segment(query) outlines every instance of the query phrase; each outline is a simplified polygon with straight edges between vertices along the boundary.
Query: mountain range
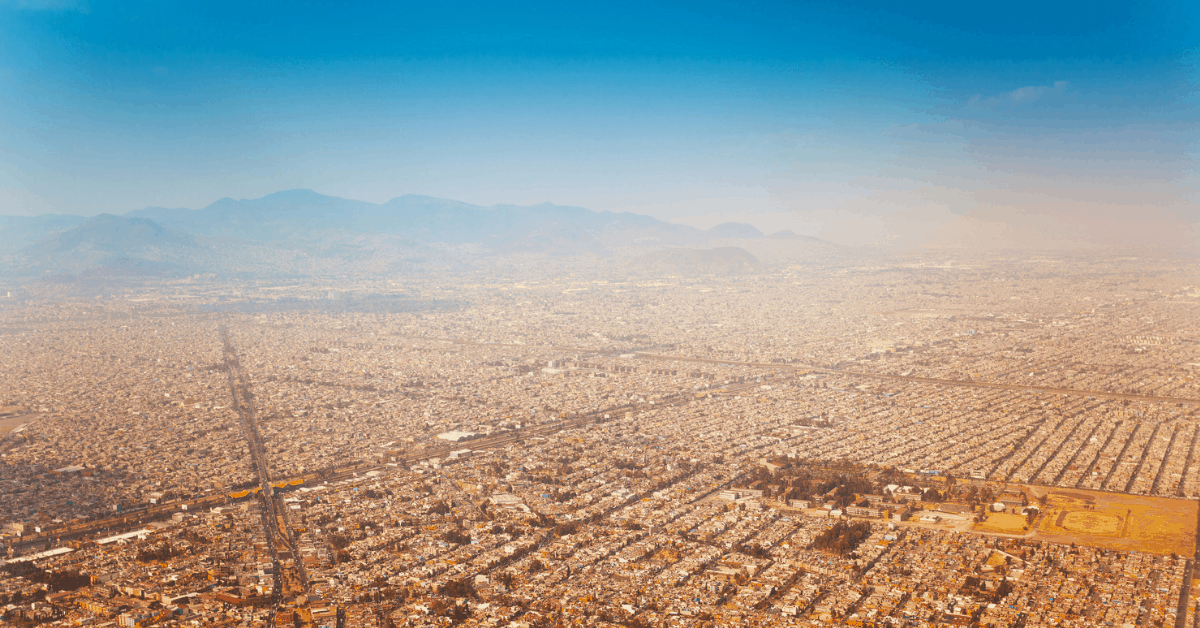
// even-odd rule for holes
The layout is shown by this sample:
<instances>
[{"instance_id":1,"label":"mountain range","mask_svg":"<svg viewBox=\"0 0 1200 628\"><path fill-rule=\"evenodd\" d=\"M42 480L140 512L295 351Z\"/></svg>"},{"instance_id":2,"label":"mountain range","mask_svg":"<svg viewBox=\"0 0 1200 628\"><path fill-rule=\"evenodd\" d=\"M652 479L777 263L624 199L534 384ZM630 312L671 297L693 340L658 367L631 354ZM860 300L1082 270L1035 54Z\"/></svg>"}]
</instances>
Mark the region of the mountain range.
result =
<instances>
[{"instance_id":1,"label":"mountain range","mask_svg":"<svg viewBox=\"0 0 1200 628\"><path fill-rule=\"evenodd\" d=\"M617 213L545 203L533 206L499 205L487 207L425 196L407 195L379 204L324 195L308 190L289 190L254 199L221 199L201 209L151 207L118 215L104 214L92 217L62 215L0 216L0 273L17 280L62 275L196 273L285 276L468 269L520 260L634 269L734 273L757 272L763 264L746 246L771 259L830 253L839 247L819 239L783 232L767 236L749 224L727 223L703 230L630 213Z\"/></svg>"}]
</instances>

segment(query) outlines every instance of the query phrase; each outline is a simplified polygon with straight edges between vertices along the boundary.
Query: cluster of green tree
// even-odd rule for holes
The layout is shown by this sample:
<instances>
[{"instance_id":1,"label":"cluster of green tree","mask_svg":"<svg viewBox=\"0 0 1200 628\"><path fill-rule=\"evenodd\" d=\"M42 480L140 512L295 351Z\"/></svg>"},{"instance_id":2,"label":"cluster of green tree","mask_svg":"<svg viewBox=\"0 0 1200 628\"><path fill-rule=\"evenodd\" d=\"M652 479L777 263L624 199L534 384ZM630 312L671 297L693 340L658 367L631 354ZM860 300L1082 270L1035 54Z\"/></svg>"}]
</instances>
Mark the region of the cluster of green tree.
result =
<instances>
[{"instance_id":1,"label":"cluster of green tree","mask_svg":"<svg viewBox=\"0 0 1200 628\"><path fill-rule=\"evenodd\" d=\"M524 535L525 531L523 527L512 523L508 523L503 526L495 524L488 530L493 534L507 534L514 539L516 539Z\"/></svg>"},{"instance_id":2,"label":"cluster of green tree","mask_svg":"<svg viewBox=\"0 0 1200 628\"><path fill-rule=\"evenodd\" d=\"M448 581L440 585L437 589L437 594L456 599L471 598L479 597L471 582L468 578L461 578Z\"/></svg>"},{"instance_id":3,"label":"cluster of green tree","mask_svg":"<svg viewBox=\"0 0 1200 628\"><path fill-rule=\"evenodd\" d=\"M427 507L427 512L430 514L442 515L450 513L451 510L448 504L441 500L436 500Z\"/></svg>"},{"instance_id":4,"label":"cluster of green tree","mask_svg":"<svg viewBox=\"0 0 1200 628\"><path fill-rule=\"evenodd\" d=\"M995 589L988 590L983 585L984 581L975 576L968 576L964 583L964 589L975 589L975 595L986 601L993 603L998 603L1006 597L1013 589L1012 582L1005 578Z\"/></svg>"},{"instance_id":5,"label":"cluster of green tree","mask_svg":"<svg viewBox=\"0 0 1200 628\"><path fill-rule=\"evenodd\" d=\"M398 537L394 537L384 542L379 548L395 552L402 552L410 549L410 544Z\"/></svg>"},{"instance_id":6,"label":"cluster of green tree","mask_svg":"<svg viewBox=\"0 0 1200 628\"><path fill-rule=\"evenodd\" d=\"M947 493L960 498L973 505L986 504L992 504L995 500L995 496L992 488L988 486L978 487L974 485L969 485L959 490L948 490Z\"/></svg>"},{"instance_id":7,"label":"cluster of green tree","mask_svg":"<svg viewBox=\"0 0 1200 628\"><path fill-rule=\"evenodd\" d=\"M459 603L440 598L435 600L429 605L430 613L436 616L449 618L454 625L464 623L473 614L468 604L464 603Z\"/></svg>"},{"instance_id":8,"label":"cluster of green tree","mask_svg":"<svg viewBox=\"0 0 1200 628\"><path fill-rule=\"evenodd\" d=\"M550 498L557 503L565 503L578 496L578 493L574 491L560 489L556 489L550 493Z\"/></svg>"},{"instance_id":9,"label":"cluster of green tree","mask_svg":"<svg viewBox=\"0 0 1200 628\"><path fill-rule=\"evenodd\" d=\"M839 521L831 527L821 533L813 540L811 548L842 556L847 556L857 548L871 533L871 526L869 522L863 521L848 522L844 521Z\"/></svg>"},{"instance_id":10,"label":"cluster of green tree","mask_svg":"<svg viewBox=\"0 0 1200 628\"><path fill-rule=\"evenodd\" d=\"M73 570L53 571L44 570L28 562L6 563L0 570L13 576L22 577L33 583L46 585L50 591L72 591L90 584L90 577ZM0 607L6 604L0 602ZM13 595L20 595L19 591ZM19 603L19 601L12 601L12 603Z\"/></svg>"},{"instance_id":11,"label":"cluster of green tree","mask_svg":"<svg viewBox=\"0 0 1200 628\"><path fill-rule=\"evenodd\" d=\"M196 545L206 545L210 542L208 538L195 532L193 529L185 529L178 533L177 537Z\"/></svg>"},{"instance_id":12,"label":"cluster of green tree","mask_svg":"<svg viewBox=\"0 0 1200 628\"><path fill-rule=\"evenodd\" d=\"M335 521L336 519L331 513L326 513L314 518L311 521L312 524L318 527L324 526ZM308 522L307 517L305 522Z\"/></svg>"},{"instance_id":13,"label":"cluster of green tree","mask_svg":"<svg viewBox=\"0 0 1200 628\"><path fill-rule=\"evenodd\" d=\"M772 462L783 463L773 471L764 466L758 467L747 474L745 486L763 491L764 497L786 500L828 498L841 508L853 501L855 494L864 494L876 491L876 485L865 473L865 469L854 468L843 470L812 467L804 463L784 458Z\"/></svg>"},{"instance_id":14,"label":"cluster of green tree","mask_svg":"<svg viewBox=\"0 0 1200 628\"><path fill-rule=\"evenodd\" d=\"M139 551L136 556L136 561L145 563L166 561L174 557L187 554L186 550L175 548L169 541L165 543L145 548Z\"/></svg>"},{"instance_id":15,"label":"cluster of green tree","mask_svg":"<svg viewBox=\"0 0 1200 628\"><path fill-rule=\"evenodd\" d=\"M485 470L485 472L496 477L501 477L505 475L509 467L508 463L501 461L493 461Z\"/></svg>"},{"instance_id":16,"label":"cluster of green tree","mask_svg":"<svg viewBox=\"0 0 1200 628\"><path fill-rule=\"evenodd\" d=\"M734 547L735 551L754 557L762 559L766 559L770 558L769 550L757 544L748 544Z\"/></svg>"},{"instance_id":17,"label":"cluster of green tree","mask_svg":"<svg viewBox=\"0 0 1200 628\"><path fill-rule=\"evenodd\" d=\"M841 506L848 504L855 494L864 494L873 492L876 486L870 479L858 472L853 472L846 474L838 474L817 484L814 489L814 493L818 495L830 495Z\"/></svg>"},{"instance_id":18,"label":"cluster of green tree","mask_svg":"<svg viewBox=\"0 0 1200 628\"><path fill-rule=\"evenodd\" d=\"M10 604L17 605L44 600L46 593L45 589L38 588L31 595L27 596L21 591L14 591L11 595L5 594L0 594L0 609Z\"/></svg>"},{"instance_id":19,"label":"cluster of green tree","mask_svg":"<svg viewBox=\"0 0 1200 628\"><path fill-rule=\"evenodd\" d=\"M643 468L643 465L633 460L625 459L619 459L613 463L617 469L628 470L639 470Z\"/></svg>"},{"instance_id":20,"label":"cluster of green tree","mask_svg":"<svg viewBox=\"0 0 1200 628\"><path fill-rule=\"evenodd\" d=\"M581 526L581 522L577 519L572 521L566 521L556 524L553 531L554 537L560 537L572 535L578 532Z\"/></svg>"},{"instance_id":21,"label":"cluster of green tree","mask_svg":"<svg viewBox=\"0 0 1200 628\"><path fill-rule=\"evenodd\" d=\"M511 589L515 582L515 577L510 571L500 571L491 578L498 583L506 587Z\"/></svg>"},{"instance_id":22,"label":"cluster of green tree","mask_svg":"<svg viewBox=\"0 0 1200 628\"><path fill-rule=\"evenodd\" d=\"M563 482L562 477L554 473L545 472L537 475L533 475L529 478L531 482L546 485L561 485Z\"/></svg>"},{"instance_id":23,"label":"cluster of green tree","mask_svg":"<svg viewBox=\"0 0 1200 628\"><path fill-rule=\"evenodd\" d=\"M460 528L452 528L443 533L442 538L448 543L458 545L471 544L471 539L470 535Z\"/></svg>"}]
</instances>

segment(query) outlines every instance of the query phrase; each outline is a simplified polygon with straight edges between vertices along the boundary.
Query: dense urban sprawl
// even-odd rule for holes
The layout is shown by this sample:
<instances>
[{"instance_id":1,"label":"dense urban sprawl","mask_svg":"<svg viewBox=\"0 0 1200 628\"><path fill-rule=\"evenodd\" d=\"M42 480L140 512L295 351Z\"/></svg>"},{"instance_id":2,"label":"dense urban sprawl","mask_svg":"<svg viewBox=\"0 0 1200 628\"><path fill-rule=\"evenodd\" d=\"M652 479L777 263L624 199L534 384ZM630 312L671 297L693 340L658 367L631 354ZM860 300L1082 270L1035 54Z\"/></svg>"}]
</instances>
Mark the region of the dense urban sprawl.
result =
<instances>
[{"instance_id":1,"label":"dense urban sprawl","mask_svg":"<svg viewBox=\"0 0 1200 628\"><path fill-rule=\"evenodd\" d=\"M861 626L1195 626L1196 598L1192 574L1200 490L1200 273L1192 262L1084 257L1053 259L911 259L794 266L742 277L590 276L576 268L562 276L483 275L310 282L235 281L206 276L122 283L86 299L58 293L53 283L0 293L0 379L1 621L15 625L164 626L641 626L844 625Z\"/></svg>"}]
</instances>

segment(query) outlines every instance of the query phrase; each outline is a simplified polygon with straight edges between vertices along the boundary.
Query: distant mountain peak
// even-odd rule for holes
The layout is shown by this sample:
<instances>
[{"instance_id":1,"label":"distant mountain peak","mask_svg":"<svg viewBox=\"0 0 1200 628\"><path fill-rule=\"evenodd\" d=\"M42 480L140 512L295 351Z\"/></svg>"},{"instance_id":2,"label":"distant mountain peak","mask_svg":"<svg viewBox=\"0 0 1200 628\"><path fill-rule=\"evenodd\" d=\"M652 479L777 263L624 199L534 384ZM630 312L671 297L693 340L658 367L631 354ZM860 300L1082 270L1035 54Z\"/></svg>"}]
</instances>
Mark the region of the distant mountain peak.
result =
<instances>
[{"instance_id":1,"label":"distant mountain peak","mask_svg":"<svg viewBox=\"0 0 1200 628\"><path fill-rule=\"evenodd\" d=\"M828 241L812 236L798 234L791 230L781 230L766 237L779 240L799 240L816 243L830 244Z\"/></svg>"},{"instance_id":2,"label":"distant mountain peak","mask_svg":"<svg viewBox=\"0 0 1200 628\"><path fill-rule=\"evenodd\" d=\"M294 200L298 199L302 200L324 198L337 198L318 193L313 190L305 188L298 188L294 189L284 190L265 195L256 199L241 199L244 200L256 200L260 201L268 199L281 199Z\"/></svg>"},{"instance_id":3,"label":"distant mountain peak","mask_svg":"<svg viewBox=\"0 0 1200 628\"><path fill-rule=\"evenodd\" d=\"M602 261L637 258L654 248L667 247L666 252L645 258L642 262L656 268L723 273L757 272L764 263L744 249L704 247L766 237L750 224L729 222L704 230L627 212L600 211L546 202L530 205L499 204L483 206L420 194L403 194L380 204L322 194L310 189L289 189L252 199L223 198L200 209L150 207L118 216L106 213L89 219L62 217L11 218L0 221L0 263L25 277L48 272L89 272L131 259L160 268L196 272L254 272L282 274L340 272L352 266L363 272L395 272L399 269L464 267L475 262L515 256ZM775 260L783 256L813 253L812 248L779 241L803 236L775 234L775 242L757 241L755 250Z\"/></svg>"}]
</instances>

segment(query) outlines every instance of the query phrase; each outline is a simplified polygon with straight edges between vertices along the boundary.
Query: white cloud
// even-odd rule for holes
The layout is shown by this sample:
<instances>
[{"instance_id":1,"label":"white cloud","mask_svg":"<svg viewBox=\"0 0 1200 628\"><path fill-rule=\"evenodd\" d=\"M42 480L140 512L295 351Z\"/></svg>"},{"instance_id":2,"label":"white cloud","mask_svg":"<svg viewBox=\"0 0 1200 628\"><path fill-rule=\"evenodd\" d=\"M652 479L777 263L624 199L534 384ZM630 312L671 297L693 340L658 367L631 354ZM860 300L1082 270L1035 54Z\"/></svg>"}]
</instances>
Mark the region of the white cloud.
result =
<instances>
[{"instance_id":1,"label":"white cloud","mask_svg":"<svg viewBox=\"0 0 1200 628\"><path fill-rule=\"evenodd\" d=\"M1062 94L1070 86L1069 81L1056 81L1051 85L1038 85L1024 86L1008 92L991 96L975 95L967 103L972 106L987 108L994 108L1007 105L1034 103L1048 96Z\"/></svg>"}]
</instances>

